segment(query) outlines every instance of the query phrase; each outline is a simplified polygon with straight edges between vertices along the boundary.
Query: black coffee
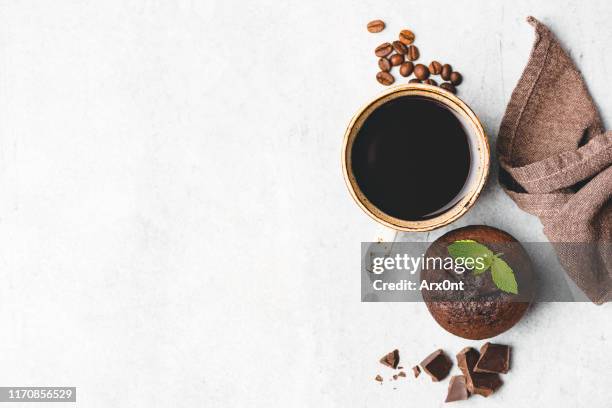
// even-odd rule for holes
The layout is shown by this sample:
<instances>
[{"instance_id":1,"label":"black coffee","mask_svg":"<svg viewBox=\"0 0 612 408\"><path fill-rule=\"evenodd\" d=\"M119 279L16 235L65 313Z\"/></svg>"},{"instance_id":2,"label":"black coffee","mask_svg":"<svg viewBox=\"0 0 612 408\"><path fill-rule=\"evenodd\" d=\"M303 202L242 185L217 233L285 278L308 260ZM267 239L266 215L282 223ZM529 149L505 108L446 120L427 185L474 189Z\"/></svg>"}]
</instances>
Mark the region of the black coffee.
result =
<instances>
[{"instance_id":1,"label":"black coffee","mask_svg":"<svg viewBox=\"0 0 612 408\"><path fill-rule=\"evenodd\" d=\"M404 96L381 105L368 117L356 137L352 149L352 169L359 187L373 204L388 215L405 220L424 220L437 216L458 202L464 195L464 188L470 172L471 158L468 135L461 121L451 110L436 101L414 96Z\"/></svg>"}]
</instances>

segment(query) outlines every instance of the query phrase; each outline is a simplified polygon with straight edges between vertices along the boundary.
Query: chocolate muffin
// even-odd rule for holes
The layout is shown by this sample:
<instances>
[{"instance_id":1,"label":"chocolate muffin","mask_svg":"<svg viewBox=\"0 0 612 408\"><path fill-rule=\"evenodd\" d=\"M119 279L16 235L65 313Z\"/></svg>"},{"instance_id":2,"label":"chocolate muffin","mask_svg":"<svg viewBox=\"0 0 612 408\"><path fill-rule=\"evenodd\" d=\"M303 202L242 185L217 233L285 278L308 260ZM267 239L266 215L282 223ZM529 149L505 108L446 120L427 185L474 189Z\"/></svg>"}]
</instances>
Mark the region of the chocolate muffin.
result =
<instances>
[{"instance_id":1,"label":"chocolate muffin","mask_svg":"<svg viewBox=\"0 0 612 408\"><path fill-rule=\"evenodd\" d=\"M422 290L423 297L430 312L439 325L451 333L464 338L476 340L493 337L511 328L522 318L533 299L534 291L532 264L527 253L517 240L509 234L498 229L486 226L469 226L449 232L433 242L426 252L425 257L449 258L448 245L460 240L473 240L486 246L495 254L499 254L512 269L518 285L518 294L508 293L498 288L492 278L491 269L479 274L468 271L458 273L452 269L444 269L436 265L428 265L423 267L420 274L421 281L434 282L462 282L463 290Z\"/></svg>"}]
</instances>

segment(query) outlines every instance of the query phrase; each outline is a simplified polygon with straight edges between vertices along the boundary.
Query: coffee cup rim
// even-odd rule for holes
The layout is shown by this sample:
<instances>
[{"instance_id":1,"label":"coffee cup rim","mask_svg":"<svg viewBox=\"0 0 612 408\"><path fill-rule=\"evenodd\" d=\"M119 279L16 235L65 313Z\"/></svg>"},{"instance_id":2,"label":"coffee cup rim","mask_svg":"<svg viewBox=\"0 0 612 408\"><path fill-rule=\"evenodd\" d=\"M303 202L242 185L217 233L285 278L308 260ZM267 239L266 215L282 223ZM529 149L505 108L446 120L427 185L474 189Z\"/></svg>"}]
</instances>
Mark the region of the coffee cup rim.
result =
<instances>
[{"instance_id":1,"label":"coffee cup rim","mask_svg":"<svg viewBox=\"0 0 612 408\"><path fill-rule=\"evenodd\" d=\"M375 97L361 107L351 120L345 132L341 157L344 179L351 195L360 208L377 222L398 231L415 232L430 231L447 225L457 220L473 207L488 179L490 163L490 148L487 136L481 122L471 108L457 96L439 87L425 84L410 83L391 87ZM462 199L447 210L435 217L424 220L406 220L394 217L382 211L369 200L359 187L351 168L351 152L354 141L365 119L377 108L385 103L402 96L420 96L438 101L454 111L471 126L472 130L467 132L471 138L476 138L478 164L474 170L476 178Z\"/></svg>"}]
</instances>

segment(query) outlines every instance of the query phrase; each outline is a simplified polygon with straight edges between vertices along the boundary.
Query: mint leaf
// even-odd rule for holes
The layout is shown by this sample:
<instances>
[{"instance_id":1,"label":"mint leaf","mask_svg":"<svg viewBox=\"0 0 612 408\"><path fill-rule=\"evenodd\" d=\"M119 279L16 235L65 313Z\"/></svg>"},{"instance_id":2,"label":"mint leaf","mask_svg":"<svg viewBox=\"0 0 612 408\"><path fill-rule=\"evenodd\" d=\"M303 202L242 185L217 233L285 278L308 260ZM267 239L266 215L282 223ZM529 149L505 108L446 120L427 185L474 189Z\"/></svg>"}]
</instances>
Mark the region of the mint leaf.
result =
<instances>
[{"instance_id":1,"label":"mint leaf","mask_svg":"<svg viewBox=\"0 0 612 408\"><path fill-rule=\"evenodd\" d=\"M504 260L496 256L493 260L491 267L492 278L496 286L501 290L505 292L514 294L518 294L518 285L515 278L513 270L510 267Z\"/></svg>"},{"instance_id":2,"label":"mint leaf","mask_svg":"<svg viewBox=\"0 0 612 408\"><path fill-rule=\"evenodd\" d=\"M482 268L480 268L477 266L474 268L473 273L475 275L479 275L483 273L488 270L492 263L495 258L495 257L486 256L483 259L484 264Z\"/></svg>"},{"instance_id":3,"label":"mint leaf","mask_svg":"<svg viewBox=\"0 0 612 408\"><path fill-rule=\"evenodd\" d=\"M494 254L490 249L474 240L458 240L448 246L448 252L454 259L465 258L471 258L475 260L481 258L484 264L480 268L477 264L473 271L474 275L479 275L491 268L492 279L497 287L501 290L508 293L518 294L518 285L513 270L501 257L504 254Z\"/></svg>"},{"instance_id":4,"label":"mint leaf","mask_svg":"<svg viewBox=\"0 0 612 408\"><path fill-rule=\"evenodd\" d=\"M451 256L456 259L461 258L471 258L475 260L478 258L492 258L494 253L485 246L473 240L459 240L454 242L448 246L448 251ZM483 273L488 267L478 272L479 273Z\"/></svg>"}]
</instances>

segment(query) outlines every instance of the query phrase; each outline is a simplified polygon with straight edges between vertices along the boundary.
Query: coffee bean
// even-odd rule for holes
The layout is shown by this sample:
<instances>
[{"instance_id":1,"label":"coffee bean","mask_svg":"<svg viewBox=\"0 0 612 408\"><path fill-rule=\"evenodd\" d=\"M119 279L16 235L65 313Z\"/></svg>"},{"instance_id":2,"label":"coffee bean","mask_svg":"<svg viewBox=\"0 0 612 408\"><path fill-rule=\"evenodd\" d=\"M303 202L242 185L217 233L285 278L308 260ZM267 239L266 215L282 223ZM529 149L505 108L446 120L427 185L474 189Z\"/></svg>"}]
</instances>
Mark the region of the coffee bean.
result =
<instances>
[{"instance_id":1,"label":"coffee bean","mask_svg":"<svg viewBox=\"0 0 612 408\"><path fill-rule=\"evenodd\" d=\"M393 50L393 48L391 44L387 42L378 46L375 50L375 55L379 57L385 57L390 54Z\"/></svg>"},{"instance_id":2,"label":"coffee bean","mask_svg":"<svg viewBox=\"0 0 612 408\"><path fill-rule=\"evenodd\" d=\"M377 33L382 31L385 27L385 23L381 20L372 20L374 21L370 21L367 25L367 30L372 33Z\"/></svg>"},{"instance_id":3,"label":"coffee bean","mask_svg":"<svg viewBox=\"0 0 612 408\"><path fill-rule=\"evenodd\" d=\"M437 61L432 61L429 65L429 69L431 74L434 75L440 75L440 74L442 70L442 64Z\"/></svg>"},{"instance_id":4,"label":"coffee bean","mask_svg":"<svg viewBox=\"0 0 612 408\"><path fill-rule=\"evenodd\" d=\"M450 76L452 72L452 67L448 64L444 64L441 71L441 77L446 81L450 80Z\"/></svg>"},{"instance_id":5,"label":"coffee bean","mask_svg":"<svg viewBox=\"0 0 612 408\"><path fill-rule=\"evenodd\" d=\"M421 64L417 64L414 68L414 73L415 77L421 80L423 80L428 78L430 73L428 69L425 65Z\"/></svg>"},{"instance_id":6,"label":"coffee bean","mask_svg":"<svg viewBox=\"0 0 612 408\"><path fill-rule=\"evenodd\" d=\"M392 66L396 66L401 65L404 61L404 56L401 54L394 54L390 57L390 61Z\"/></svg>"},{"instance_id":7,"label":"coffee bean","mask_svg":"<svg viewBox=\"0 0 612 408\"><path fill-rule=\"evenodd\" d=\"M462 80L462 75L458 72L452 72L450 76L450 81L453 85L457 85L461 84Z\"/></svg>"},{"instance_id":8,"label":"coffee bean","mask_svg":"<svg viewBox=\"0 0 612 408\"><path fill-rule=\"evenodd\" d=\"M437 82L434 80L430 78L425 80L424 79L423 83L431 85L437 85Z\"/></svg>"},{"instance_id":9,"label":"coffee bean","mask_svg":"<svg viewBox=\"0 0 612 408\"><path fill-rule=\"evenodd\" d=\"M416 78L412 78L414 79L411 79L407 82L412 83L422 83L422 81Z\"/></svg>"},{"instance_id":10,"label":"coffee bean","mask_svg":"<svg viewBox=\"0 0 612 408\"><path fill-rule=\"evenodd\" d=\"M378 62L378 65L381 70L381 71L388 72L389 72L391 68L391 64L389 60L388 59L383 57L384 58L380 58Z\"/></svg>"},{"instance_id":11,"label":"coffee bean","mask_svg":"<svg viewBox=\"0 0 612 408\"><path fill-rule=\"evenodd\" d=\"M392 45L395 51L399 54L406 54L408 50L407 46L402 43L399 41L393 41Z\"/></svg>"},{"instance_id":12,"label":"coffee bean","mask_svg":"<svg viewBox=\"0 0 612 408\"><path fill-rule=\"evenodd\" d=\"M454 94L456 93L456 89L454 85L453 84L448 82L443 82L445 83L440 84L440 87Z\"/></svg>"},{"instance_id":13,"label":"coffee bean","mask_svg":"<svg viewBox=\"0 0 612 408\"><path fill-rule=\"evenodd\" d=\"M393 76L388 72L387 72L382 71L377 73L376 78L378 82L386 86L393 84L395 80Z\"/></svg>"},{"instance_id":14,"label":"coffee bean","mask_svg":"<svg viewBox=\"0 0 612 408\"><path fill-rule=\"evenodd\" d=\"M417 47L413 45L412 45L408 47L408 50L407 57L410 61L414 61L418 59L420 55L419 51Z\"/></svg>"},{"instance_id":15,"label":"coffee bean","mask_svg":"<svg viewBox=\"0 0 612 408\"><path fill-rule=\"evenodd\" d=\"M414 42L415 36L415 35L412 31L405 29L407 30L402 30L399 34L399 41L406 45L410 45Z\"/></svg>"},{"instance_id":16,"label":"coffee bean","mask_svg":"<svg viewBox=\"0 0 612 408\"><path fill-rule=\"evenodd\" d=\"M401 64L399 71L400 73L403 77L407 77L411 75L414 69L414 65L413 63L408 61Z\"/></svg>"}]
</instances>

